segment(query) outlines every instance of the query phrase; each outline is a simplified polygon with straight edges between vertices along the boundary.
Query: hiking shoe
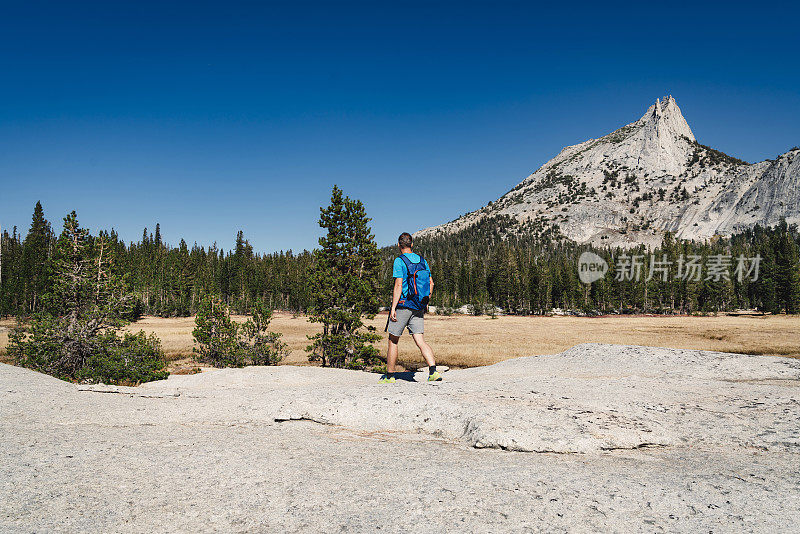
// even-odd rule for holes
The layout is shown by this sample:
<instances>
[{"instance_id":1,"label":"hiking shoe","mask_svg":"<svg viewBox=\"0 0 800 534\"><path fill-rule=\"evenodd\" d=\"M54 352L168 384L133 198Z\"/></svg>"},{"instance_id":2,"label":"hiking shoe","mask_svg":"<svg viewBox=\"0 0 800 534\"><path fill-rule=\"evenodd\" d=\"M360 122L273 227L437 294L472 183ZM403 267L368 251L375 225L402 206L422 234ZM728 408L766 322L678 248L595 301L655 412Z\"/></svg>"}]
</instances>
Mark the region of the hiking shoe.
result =
<instances>
[{"instance_id":1,"label":"hiking shoe","mask_svg":"<svg viewBox=\"0 0 800 534\"><path fill-rule=\"evenodd\" d=\"M379 380L379 383L394 383L396 382L395 377L388 377L387 375L383 375Z\"/></svg>"},{"instance_id":2,"label":"hiking shoe","mask_svg":"<svg viewBox=\"0 0 800 534\"><path fill-rule=\"evenodd\" d=\"M442 381L442 377L440 373L438 371L434 371L436 372L429 374L428 379L427 379L429 382L434 381Z\"/></svg>"}]
</instances>

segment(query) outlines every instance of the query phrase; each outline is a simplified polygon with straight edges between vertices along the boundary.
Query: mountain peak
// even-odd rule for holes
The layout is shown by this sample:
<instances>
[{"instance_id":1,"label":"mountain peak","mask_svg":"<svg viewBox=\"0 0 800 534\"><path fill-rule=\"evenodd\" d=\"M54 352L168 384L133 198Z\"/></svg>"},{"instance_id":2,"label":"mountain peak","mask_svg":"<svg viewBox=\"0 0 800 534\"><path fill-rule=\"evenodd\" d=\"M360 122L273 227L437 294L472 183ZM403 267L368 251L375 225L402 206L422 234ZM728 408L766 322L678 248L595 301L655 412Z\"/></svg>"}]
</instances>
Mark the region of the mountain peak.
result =
<instances>
[{"instance_id":1,"label":"mountain peak","mask_svg":"<svg viewBox=\"0 0 800 534\"><path fill-rule=\"evenodd\" d=\"M416 235L459 232L482 221L506 234L523 233L561 237L577 242L608 246L658 245L665 230L680 238L705 239L741 231L754 225L775 225L782 217L790 223L800 222L800 190L797 185L800 174L800 161L795 150L775 160L748 164L697 143L674 98L669 95L657 99L640 119L606 135L567 147L499 199L482 208L443 225L423 230Z\"/></svg>"},{"instance_id":2,"label":"mountain peak","mask_svg":"<svg viewBox=\"0 0 800 534\"><path fill-rule=\"evenodd\" d=\"M657 136L660 137L667 134L671 134L679 137L684 136L690 140L695 142L695 137L691 129L683 116L681 111L671 94L661 98L657 98L655 103L649 107L647 111L642 117L639 122L644 126L649 126L653 127Z\"/></svg>"}]
</instances>

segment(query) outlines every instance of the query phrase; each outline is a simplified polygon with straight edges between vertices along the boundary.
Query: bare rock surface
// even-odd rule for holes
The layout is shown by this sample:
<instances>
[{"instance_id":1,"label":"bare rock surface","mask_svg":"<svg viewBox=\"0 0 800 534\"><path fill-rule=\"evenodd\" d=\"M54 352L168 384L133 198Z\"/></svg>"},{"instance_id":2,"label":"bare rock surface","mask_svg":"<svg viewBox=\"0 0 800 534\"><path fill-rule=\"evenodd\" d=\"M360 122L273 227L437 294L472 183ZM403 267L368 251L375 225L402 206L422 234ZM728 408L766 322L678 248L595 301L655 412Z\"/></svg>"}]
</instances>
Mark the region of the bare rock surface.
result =
<instances>
[{"instance_id":1,"label":"bare rock surface","mask_svg":"<svg viewBox=\"0 0 800 534\"><path fill-rule=\"evenodd\" d=\"M796 531L800 513L800 360L648 347L585 344L559 354L514 359L486 367L446 372L444 382L426 383L424 374L405 374L397 384L378 385L376 375L352 371L291 366L226 369L179 376L133 388L97 385L78 386L24 369L0 364L0 532L130 532L445 531L681 531Z\"/></svg>"}]
</instances>

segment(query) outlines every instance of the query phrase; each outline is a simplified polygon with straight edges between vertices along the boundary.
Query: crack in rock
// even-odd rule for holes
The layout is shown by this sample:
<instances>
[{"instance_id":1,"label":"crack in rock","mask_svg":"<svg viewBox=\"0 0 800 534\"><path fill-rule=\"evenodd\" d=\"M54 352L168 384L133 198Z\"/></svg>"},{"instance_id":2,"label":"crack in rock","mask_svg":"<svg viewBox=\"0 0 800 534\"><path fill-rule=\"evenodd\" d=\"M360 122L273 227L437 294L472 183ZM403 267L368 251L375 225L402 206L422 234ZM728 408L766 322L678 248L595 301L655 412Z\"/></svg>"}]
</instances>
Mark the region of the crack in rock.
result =
<instances>
[{"instance_id":1,"label":"crack in rock","mask_svg":"<svg viewBox=\"0 0 800 534\"><path fill-rule=\"evenodd\" d=\"M152 392L134 387L109 385L103 384L85 384L77 386L77 390L81 392L103 393L128 395L132 397L153 398L163 398L178 397L182 394L178 390L166 391L154 391Z\"/></svg>"}]
</instances>

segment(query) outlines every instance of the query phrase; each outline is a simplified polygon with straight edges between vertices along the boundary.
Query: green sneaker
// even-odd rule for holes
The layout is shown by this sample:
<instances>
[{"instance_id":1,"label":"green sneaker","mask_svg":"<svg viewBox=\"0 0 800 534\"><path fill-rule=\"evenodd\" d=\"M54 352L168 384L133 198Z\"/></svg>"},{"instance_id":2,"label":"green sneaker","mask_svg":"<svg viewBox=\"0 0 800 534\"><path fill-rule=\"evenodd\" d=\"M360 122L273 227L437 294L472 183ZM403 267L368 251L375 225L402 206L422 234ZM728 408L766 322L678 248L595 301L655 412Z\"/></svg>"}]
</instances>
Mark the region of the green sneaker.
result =
<instances>
[{"instance_id":1,"label":"green sneaker","mask_svg":"<svg viewBox=\"0 0 800 534\"><path fill-rule=\"evenodd\" d=\"M379 378L379 383L394 383L396 382L395 377L389 377L386 375L382 375L380 379Z\"/></svg>"},{"instance_id":2,"label":"green sneaker","mask_svg":"<svg viewBox=\"0 0 800 534\"><path fill-rule=\"evenodd\" d=\"M429 382L434 381L442 381L442 377L440 373L438 371L434 371L436 372L429 374L428 379L427 379Z\"/></svg>"}]
</instances>

